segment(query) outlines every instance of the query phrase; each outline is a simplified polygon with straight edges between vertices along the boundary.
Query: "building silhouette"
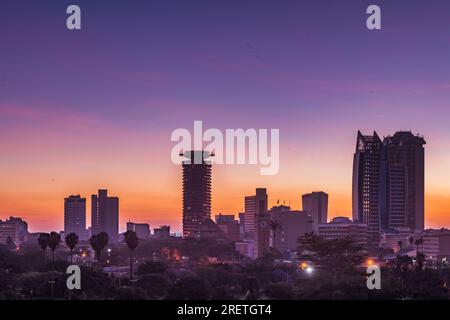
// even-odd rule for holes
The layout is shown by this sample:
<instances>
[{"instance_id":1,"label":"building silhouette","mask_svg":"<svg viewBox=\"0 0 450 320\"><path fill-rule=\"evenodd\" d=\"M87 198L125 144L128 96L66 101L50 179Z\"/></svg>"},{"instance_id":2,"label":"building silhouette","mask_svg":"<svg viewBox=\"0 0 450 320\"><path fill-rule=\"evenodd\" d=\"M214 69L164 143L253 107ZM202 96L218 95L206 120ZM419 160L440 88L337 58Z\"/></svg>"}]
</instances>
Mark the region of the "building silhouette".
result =
<instances>
[{"instance_id":1,"label":"building silhouette","mask_svg":"<svg viewBox=\"0 0 450 320\"><path fill-rule=\"evenodd\" d=\"M281 253L288 253L296 251L299 237L312 232L312 218L307 212L303 211L292 210L287 206L281 205L272 207L269 211L271 221L276 222L277 226L275 230L271 230L272 247L276 248Z\"/></svg>"},{"instance_id":2,"label":"building silhouette","mask_svg":"<svg viewBox=\"0 0 450 320\"><path fill-rule=\"evenodd\" d=\"M352 221L346 217L335 217L328 223L320 224L318 227L318 235L328 240L332 240L336 239L349 237L353 239L356 243L363 245L367 245L367 225L362 223L356 223Z\"/></svg>"},{"instance_id":3,"label":"building silhouette","mask_svg":"<svg viewBox=\"0 0 450 320\"><path fill-rule=\"evenodd\" d=\"M183 215L182 219L183 237L188 238L202 238L201 232L206 230L200 226L210 220L211 214L211 162L207 159L212 156L209 152L203 151L187 151L181 155L186 159L182 161L183 175Z\"/></svg>"},{"instance_id":4,"label":"building silhouette","mask_svg":"<svg viewBox=\"0 0 450 320\"><path fill-rule=\"evenodd\" d=\"M367 239L368 251L373 253L378 249L380 240L380 231L387 231L396 228L408 228L412 231L424 230L424 148L425 140L419 136L415 136L410 132L398 132L381 140L375 131L372 136L365 136L358 131L356 148L353 165L352 205L353 217L354 222L367 224Z\"/></svg>"},{"instance_id":5,"label":"building silhouette","mask_svg":"<svg viewBox=\"0 0 450 320\"><path fill-rule=\"evenodd\" d=\"M387 219L383 219L383 228L387 228L408 227L412 230L424 230L424 149L423 145L426 143L423 137L415 136L410 132L398 132L393 135L385 138L384 143L386 151L387 163L387 189L386 193L387 206Z\"/></svg>"},{"instance_id":6,"label":"building silhouette","mask_svg":"<svg viewBox=\"0 0 450 320\"><path fill-rule=\"evenodd\" d=\"M106 189L101 189L98 191L98 195L91 195L91 234L93 235L102 232L108 233L111 242L118 241L119 223L119 201L118 197L108 197Z\"/></svg>"},{"instance_id":7,"label":"building silhouette","mask_svg":"<svg viewBox=\"0 0 450 320\"><path fill-rule=\"evenodd\" d=\"M28 227L28 223L21 218L14 217L10 217L4 221L0 220L0 243L4 244L8 242L8 237L17 245L22 243L28 240L29 236Z\"/></svg>"},{"instance_id":8,"label":"building silhouette","mask_svg":"<svg viewBox=\"0 0 450 320\"><path fill-rule=\"evenodd\" d=\"M64 234L74 233L77 234L80 239L84 239L87 238L86 223L86 198L83 198L79 195L72 195L64 199Z\"/></svg>"},{"instance_id":9,"label":"building silhouette","mask_svg":"<svg viewBox=\"0 0 450 320\"><path fill-rule=\"evenodd\" d=\"M127 231L134 231L136 234L138 238L143 240L149 238L150 236L150 225L146 223L137 223L133 222L129 221L131 222L127 222L126 227L127 227Z\"/></svg>"},{"instance_id":10,"label":"building silhouette","mask_svg":"<svg viewBox=\"0 0 450 320\"><path fill-rule=\"evenodd\" d=\"M324 192L320 191L318 192L314 192L302 195L302 205L303 211L307 212L311 216L312 220L312 225L313 231L317 231L318 224L322 224L327 223L328 205L328 194Z\"/></svg>"},{"instance_id":11,"label":"building silhouette","mask_svg":"<svg viewBox=\"0 0 450 320\"><path fill-rule=\"evenodd\" d=\"M383 143L376 132L371 135L363 135L359 130L357 136L356 150L354 155L353 166L352 203L352 209L353 221L359 223L367 224L367 250L372 253L378 250L380 239L380 222L381 224L380 202L382 194L382 181L380 181L380 173L385 173L382 163L384 163L383 156Z\"/></svg>"},{"instance_id":12,"label":"building silhouette","mask_svg":"<svg viewBox=\"0 0 450 320\"><path fill-rule=\"evenodd\" d=\"M240 225L239 220L236 220L234 215L228 215L220 214L215 216L215 221L217 225L223 232L230 241L234 241L235 242L240 240Z\"/></svg>"},{"instance_id":13,"label":"building silhouette","mask_svg":"<svg viewBox=\"0 0 450 320\"><path fill-rule=\"evenodd\" d=\"M262 215L267 212L268 208L268 197L267 192L265 188L257 188L255 194L251 196L246 196L244 199L244 219L245 239L255 239L256 235L257 217Z\"/></svg>"},{"instance_id":14,"label":"building silhouette","mask_svg":"<svg viewBox=\"0 0 450 320\"><path fill-rule=\"evenodd\" d=\"M168 225L163 225L158 228L154 228L154 237L160 239L166 239L170 238L170 226Z\"/></svg>"},{"instance_id":15,"label":"building silhouette","mask_svg":"<svg viewBox=\"0 0 450 320\"><path fill-rule=\"evenodd\" d=\"M251 245L253 252L252 257L257 258L262 256L269 251L270 243L270 228L269 224L270 218L268 211L268 196L265 188L257 188L255 194L255 195L245 197L245 203L244 224L245 234L244 239L248 242L252 241L254 243Z\"/></svg>"}]
</instances>

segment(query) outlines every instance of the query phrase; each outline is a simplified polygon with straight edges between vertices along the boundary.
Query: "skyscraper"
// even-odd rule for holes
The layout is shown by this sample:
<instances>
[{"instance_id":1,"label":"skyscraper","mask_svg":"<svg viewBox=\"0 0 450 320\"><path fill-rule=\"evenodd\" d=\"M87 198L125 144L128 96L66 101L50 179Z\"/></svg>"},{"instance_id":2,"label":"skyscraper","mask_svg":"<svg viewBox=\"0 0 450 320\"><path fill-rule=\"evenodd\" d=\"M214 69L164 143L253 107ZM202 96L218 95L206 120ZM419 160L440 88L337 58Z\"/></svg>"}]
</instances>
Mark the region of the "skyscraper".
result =
<instances>
[{"instance_id":1,"label":"skyscraper","mask_svg":"<svg viewBox=\"0 0 450 320\"><path fill-rule=\"evenodd\" d=\"M415 136L410 132L397 132L392 136L386 137L384 140L387 156L387 197L388 203L387 207L388 215L386 220L388 228L405 227L409 227L412 231L424 229L424 149L423 145L426 143L423 137Z\"/></svg>"},{"instance_id":2,"label":"skyscraper","mask_svg":"<svg viewBox=\"0 0 450 320\"><path fill-rule=\"evenodd\" d=\"M312 225L313 231L317 231L318 224L322 224L327 223L328 203L328 194L324 192L320 191L321 192L314 192L302 195L302 203L303 211L307 212L311 216L312 220Z\"/></svg>"},{"instance_id":3,"label":"skyscraper","mask_svg":"<svg viewBox=\"0 0 450 320\"><path fill-rule=\"evenodd\" d=\"M72 195L64 199L64 233L66 234L73 233L77 234L80 239L84 239L86 236L86 198L83 198L79 195Z\"/></svg>"},{"instance_id":4,"label":"skyscraper","mask_svg":"<svg viewBox=\"0 0 450 320\"><path fill-rule=\"evenodd\" d=\"M98 195L92 195L91 202L91 232L93 235L101 232L105 232L109 234L110 241L118 241L119 223L119 199L116 197L108 197L107 190L103 189L98 190Z\"/></svg>"},{"instance_id":5,"label":"skyscraper","mask_svg":"<svg viewBox=\"0 0 450 320\"><path fill-rule=\"evenodd\" d=\"M424 147L425 141L423 137L415 136L410 132L398 132L391 136L385 137L382 143L376 132L371 136L364 136L358 131L357 143L353 166L353 221L367 224L368 242L368 251L375 251L379 244L379 230L409 227L412 231L424 229Z\"/></svg>"},{"instance_id":6,"label":"skyscraper","mask_svg":"<svg viewBox=\"0 0 450 320\"><path fill-rule=\"evenodd\" d=\"M183 153L185 159L182 164L183 172L183 237L189 237L200 238L201 224L210 219L211 215L211 163L207 159L213 155L205 151L188 151Z\"/></svg>"},{"instance_id":7,"label":"skyscraper","mask_svg":"<svg viewBox=\"0 0 450 320\"><path fill-rule=\"evenodd\" d=\"M374 252L378 249L380 236L380 196L382 189L380 182L380 171L382 171L383 145L381 140L375 131L372 136L366 135L362 135L359 130L357 136L356 150L354 155L353 166L352 202L353 220L355 222L367 224L367 247L369 252Z\"/></svg>"}]
</instances>

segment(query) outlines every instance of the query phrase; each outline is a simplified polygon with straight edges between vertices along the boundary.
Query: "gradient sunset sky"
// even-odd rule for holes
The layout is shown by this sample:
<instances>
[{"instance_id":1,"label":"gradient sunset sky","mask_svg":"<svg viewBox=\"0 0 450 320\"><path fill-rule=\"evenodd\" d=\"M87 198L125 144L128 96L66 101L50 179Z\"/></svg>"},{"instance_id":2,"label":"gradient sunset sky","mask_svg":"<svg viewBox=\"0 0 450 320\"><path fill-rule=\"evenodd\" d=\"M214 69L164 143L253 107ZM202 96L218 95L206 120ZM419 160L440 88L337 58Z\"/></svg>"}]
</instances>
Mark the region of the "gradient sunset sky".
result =
<instances>
[{"instance_id":1,"label":"gradient sunset sky","mask_svg":"<svg viewBox=\"0 0 450 320\"><path fill-rule=\"evenodd\" d=\"M244 195L253 194L255 187L267 187L271 206L284 200L295 209L301 209L301 194L321 189L330 195L329 218L339 215L350 216L352 163L357 131L372 133L375 129L382 137L404 129L423 135L426 140L426 227L450 227L450 1L372 1L356 0L330 1L184 0L136 1L62 0L46 1L2 0L0 6L0 219L18 215L28 220L31 232L63 229L63 198L71 194L79 194L88 198L100 188L107 188L111 195L120 196L121 231L126 221L147 222L153 227L168 223L179 232L181 219L181 168L172 164L170 135L175 128L193 129L193 120L202 120L205 128L280 128L280 172L274 176L260 176L258 166L214 166L213 171L213 213L236 213L243 210ZM77 3L82 9L82 31L68 31L65 26L66 6ZM369 31L366 27L366 7L377 3L382 9L382 31Z\"/></svg>"}]
</instances>

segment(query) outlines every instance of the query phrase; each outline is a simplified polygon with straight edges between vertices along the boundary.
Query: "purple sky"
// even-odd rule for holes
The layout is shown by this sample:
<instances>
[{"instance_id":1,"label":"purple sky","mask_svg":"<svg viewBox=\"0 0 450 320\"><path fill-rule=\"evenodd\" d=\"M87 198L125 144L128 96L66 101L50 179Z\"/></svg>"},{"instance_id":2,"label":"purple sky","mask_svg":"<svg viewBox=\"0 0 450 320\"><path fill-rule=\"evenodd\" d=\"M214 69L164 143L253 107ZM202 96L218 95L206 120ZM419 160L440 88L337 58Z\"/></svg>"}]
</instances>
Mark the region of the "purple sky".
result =
<instances>
[{"instance_id":1,"label":"purple sky","mask_svg":"<svg viewBox=\"0 0 450 320\"><path fill-rule=\"evenodd\" d=\"M304 188L325 188L344 191L339 196L346 199L330 207L349 213L351 158L358 129L368 133L376 130L383 136L401 129L423 134L427 141L427 192L447 199L445 178L450 178L449 162L450 132L450 1L365 1L361 0L309 1L186 0L182 1L45 1L3 0L0 6L0 145L4 152L0 158L0 176L10 186L0 186L0 201L20 192L36 197L36 188L50 190L51 185L27 185L23 169L39 174L28 179L63 179L61 192L93 192L100 182L114 186L114 182L104 178L109 172L97 173L107 161L112 171L126 162L109 163L116 153L121 153L123 161L132 161L142 154L144 160L132 164L141 172L145 172L148 158L156 160L153 166L163 169L172 145L169 140L172 130L180 127L191 128L194 120L203 120L205 127L226 128L280 128L282 160L280 177L265 181L248 176L248 186L258 183L281 188L291 175L288 170L299 172L297 194ZM51 209L50 205L62 200L49 191L48 199L38 209L9 202L0 210L0 214L17 214L30 211L46 214L60 209ZM150 211L179 213L178 206L150 205L134 206L124 204L124 217L142 216ZM82 11L82 31L68 31L65 27L65 9L70 4L78 4ZM369 31L366 27L366 7L377 3L382 9L382 31ZM93 173L89 186L63 175L64 170ZM139 199L147 197L163 198L170 190L168 185L166 192L156 193L150 188ZM238 200L232 198L230 206L218 206L217 210L239 210ZM124 181L143 188L145 181ZM123 193L135 194L137 190L131 188ZM301 175L309 169L317 173ZM435 210L436 217L445 215ZM147 178L154 177L150 170Z\"/></svg>"}]
</instances>

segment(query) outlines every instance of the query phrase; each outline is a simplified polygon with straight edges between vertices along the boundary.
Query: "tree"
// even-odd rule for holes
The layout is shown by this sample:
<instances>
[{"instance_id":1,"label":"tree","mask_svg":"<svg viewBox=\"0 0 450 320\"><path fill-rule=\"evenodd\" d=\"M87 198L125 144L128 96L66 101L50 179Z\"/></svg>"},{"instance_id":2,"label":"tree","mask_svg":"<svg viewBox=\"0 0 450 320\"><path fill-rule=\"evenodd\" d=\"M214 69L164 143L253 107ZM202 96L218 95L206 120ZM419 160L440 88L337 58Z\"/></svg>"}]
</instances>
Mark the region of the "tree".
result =
<instances>
[{"instance_id":1,"label":"tree","mask_svg":"<svg viewBox=\"0 0 450 320\"><path fill-rule=\"evenodd\" d=\"M133 254L139 243L139 239L135 231L128 230L124 235L125 241L129 249L130 269L130 279L132 282L133 278Z\"/></svg>"},{"instance_id":2,"label":"tree","mask_svg":"<svg viewBox=\"0 0 450 320\"><path fill-rule=\"evenodd\" d=\"M280 229L281 229L281 225L278 221L274 220L270 220L269 223L269 227L271 228L272 234L273 244L272 242L272 247L275 247L276 232Z\"/></svg>"},{"instance_id":3,"label":"tree","mask_svg":"<svg viewBox=\"0 0 450 320\"><path fill-rule=\"evenodd\" d=\"M50 235L47 233L41 233L38 238L37 240L39 245L43 252L43 266L45 269L45 253L48 246L49 242Z\"/></svg>"},{"instance_id":4,"label":"tree","mask_svg":"<svg viewBox=\"0 0 450 320\"><path fill-rule=\"evenodd\" d=\"M109 236L106 232L101 232L101 233L91 236L90 240L89 241L92 248L95 252L95 255L97 263L97 267L100 272L101 266L101 253L107 245L109 241Z\"/></svg>"},{"instance_id":5,"label":"tree","mask_svg":"<svg viewBox=\"0 0 450 320\"><path fill-rule=\"evenodd\" d=\"M8 236L6 240L6 245L9 250L15 250L17 247L15 243L14 244L14 239L10 236Z\"/></svg>"},{"instance_id":6,"label":"tree","mask_svg":"<svg viewBox=\"0 0 450 320\"><path fill-rule=\"evenodd\" d=\"M51 250L52 252L52 271L54 268L54 253L56 249L59 245L61 241L61 237L59 233L55 232L51 232L49 236L48 246Z\"/></svg>"},{"instance_id":7,"label":"tree","mask_svg":"<svg viewBox=\"0 0 450 320\"><path fill-rule=\"evenodd\" d=\"M420 239L416 239L414 244L416 245L416 251L419 252L419 246L423 245L423 238L418 238Z\"/></svg>"},{"instance_id":8,"label":"tree","mask_svg":"<svg viewBox=\"0 0 450 320\"><path fill-rule=\"evenodd\" d=\"M416 261L417 265L416 267L416 271L422 271L424 267L425 259L425 254L421 253L416 253Z\"/></svg>"},{"instance_id":9,"label":"tree","mask_svg":"<svg viewBox=\"0 0 450 320\"><path fill-rule=\"evenodd\" d=\"M162 262L156 261L146 261L146 262L139 264L138 269L137 271L139 275L150 274L161 274L165 272L167 268L167 265Z\"/></svg>"},{"instance_id":10,"label":"tree","mask_svg":"<svg viewBox=\"0 0 450 320\"><path fill-rule=\"evenodd\" d=\"M75 248L78 243L79 239L78 235L74 233L69 233L65 238L65 242L68 247L70 250L70 257L71 265L73 262L73 252Z\"/></svg>"},{"instance_id":11,"label":"tree","mask_svg":"<svg viewBox=\"0 0 450 320\"><path fill-rule=\"evenodd\" d=\"M412 247L414 243L414 239L411 235L408 240L410 245L410 247Z\"/></svg>"},{"instance_id":12,"label":"tree","mask_svg":"<svg viewBox=\"0 0 450 320\"><path fill-rule=\"evenodd\" d=\"M295 295L294 294L294 290L292 284L284 282L277 282L269 284L265 287L264 291L265 295L272 299L290 300L294 299Z\"/></svg>"},{"instance_id":13,"label":"tree","mask_svg":"<svg viewBox=\"0 0 450 320\"><path fill-rule=\"evenodd\" d=\"M406 255L398 255L396 259L396 269L399 271L404 272L408 271L409 266L412 266L412 258Z\"/></svg>"},{"instance_id":14,"label":"tree","mask_svg":"<svg viewBox=\"0 0 450 320\"><path fill-rule=\"evenodd\" d=\"M51 232L49 236L48 245L52 252L52 263L51 284L51 293L52 299L54 296L54 286L55 282L54 277L54 254L56 249L59 245L61 241L61 237L59 233L55 232Z\"/></svg>"},{"instance_id":15,"label":"tree","mask_svg":"<svg viewBox=\"0 0 450 320\"><path fill-rule=\"evenodd\" d=\"M168 277L164 275L160 274L148 274L139 278L136 284L138 288L141 288L146 291L149 298L154 299L158 299L166 297L170 288L171 283Z\"/></svg>"},{"instance_id":16,"label":"tree","mask_svg":"<svg viewBox=\"0 0 450 320\"><path fill-rule=\"evenodd\" d=\"M318 236L313 233L309 233L299 238L298 243L298 258L302 261L308 261L313 263L315 268L328 272L334 275L350 274L354 274L356 269L357 269L362 265L366 258L366 253L362 244L356 242L350 237L345 237L331 240L327 240L322 237Z\"/></svg>"}]
</instances>

